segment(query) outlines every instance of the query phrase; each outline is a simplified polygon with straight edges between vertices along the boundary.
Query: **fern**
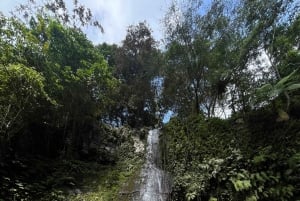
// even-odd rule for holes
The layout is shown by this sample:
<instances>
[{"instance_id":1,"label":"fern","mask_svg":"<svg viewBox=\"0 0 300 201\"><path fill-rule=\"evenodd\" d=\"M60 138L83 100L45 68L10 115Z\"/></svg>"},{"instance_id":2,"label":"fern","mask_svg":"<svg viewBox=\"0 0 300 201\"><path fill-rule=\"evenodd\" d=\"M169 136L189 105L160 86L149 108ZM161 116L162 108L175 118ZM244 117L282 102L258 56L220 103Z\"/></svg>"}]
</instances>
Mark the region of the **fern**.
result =
<instances>
[{"instance_id":1,"label":"fern","mask_svg":"<svg viewBox=\"0 0 300 201\"><path fill-rule=\"evenodd\" d=\"M242 180L236 179L238 180L232 179L231 180L232 184L233 184L235 189L237 192L241 191L248 190L252 187L251 182L250 180Z\"/></svg>"}]
</instances>

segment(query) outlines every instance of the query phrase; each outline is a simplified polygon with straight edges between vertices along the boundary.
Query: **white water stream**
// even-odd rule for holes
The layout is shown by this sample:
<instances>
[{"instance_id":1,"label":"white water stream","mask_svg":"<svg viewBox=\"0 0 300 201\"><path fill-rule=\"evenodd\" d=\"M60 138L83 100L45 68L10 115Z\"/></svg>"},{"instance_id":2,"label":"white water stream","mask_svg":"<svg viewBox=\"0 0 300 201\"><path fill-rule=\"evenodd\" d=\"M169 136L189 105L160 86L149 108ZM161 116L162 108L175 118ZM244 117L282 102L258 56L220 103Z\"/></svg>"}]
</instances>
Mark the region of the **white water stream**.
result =
<instances>
[{"instance_id":1,"label":"white water stream","mask_svg":"<svg viewBox=\"0 0 300 201\"><path fill-rule=\"evenodd\" d=\"M166 201L170 193L171 186L170 183L170 178L166 172L159 168L158 164L160 163L159 142L159 132L158 128L153 130L150 130L148 135L147 142L146 162L142 170L141 175L141 184L140 188L139 193L136 198L132 199L135 201Z\"/></svg>"}]
</instances>

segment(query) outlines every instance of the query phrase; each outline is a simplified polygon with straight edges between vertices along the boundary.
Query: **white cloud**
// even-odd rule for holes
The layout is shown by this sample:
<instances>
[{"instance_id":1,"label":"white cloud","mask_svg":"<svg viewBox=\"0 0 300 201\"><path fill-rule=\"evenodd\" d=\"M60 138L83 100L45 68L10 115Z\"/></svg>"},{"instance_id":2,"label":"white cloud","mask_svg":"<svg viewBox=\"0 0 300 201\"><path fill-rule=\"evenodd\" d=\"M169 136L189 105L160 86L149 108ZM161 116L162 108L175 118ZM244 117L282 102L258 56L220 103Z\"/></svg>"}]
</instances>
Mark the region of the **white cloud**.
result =
<instances>
[{"instance_id":1,"label":"white cloud","mask_svg":"<svg viewBox=\"0 0 300 201\"><path fill-rule=\"evenodd\" d=\"M111 43L120 43L124 39L126 34L126 30L129 25L136 24L146 20L153 32L153 35L157 41L163 38L162 34L162 30L160 20L162 19L165 12L171 0L151 0L153 1L145 0L109 0L111 1L103 0L99 0L95 1L91 0L86 0L85 3L88 7L92 8L93 11L100 20L104 28L105 33L101 34L94 30L89 30L88 33L89 38L94 41L94 43L104 42Z\"/></svg>"},{"instance_id":2,"label":"white cloud","mask_svg":"<svg viewBox=\"0 0 300 201\"><path fill-rule=\"evenodd\" d=\"M162 31L162 27L160 21L163 17L171 0L102 0L79 0L80 3L90 8L93 12L95 16L100 22L104 29L105 33L101 35L100 31L92 28L88 28L85 30L89 39L93 41L96 44L104 42L110 43L115 43L120 44L123 39L124 39L126 34L126 30L129 25L136 24L142 21L146 21L149 25L153 32L153 35L156 40L159 40L163 38ZM1 0L0 10L6 14L21 2L22 4L28 0ZM69 4L74 0L66 0L67 4Z\"/></svg>"}]
</instances>

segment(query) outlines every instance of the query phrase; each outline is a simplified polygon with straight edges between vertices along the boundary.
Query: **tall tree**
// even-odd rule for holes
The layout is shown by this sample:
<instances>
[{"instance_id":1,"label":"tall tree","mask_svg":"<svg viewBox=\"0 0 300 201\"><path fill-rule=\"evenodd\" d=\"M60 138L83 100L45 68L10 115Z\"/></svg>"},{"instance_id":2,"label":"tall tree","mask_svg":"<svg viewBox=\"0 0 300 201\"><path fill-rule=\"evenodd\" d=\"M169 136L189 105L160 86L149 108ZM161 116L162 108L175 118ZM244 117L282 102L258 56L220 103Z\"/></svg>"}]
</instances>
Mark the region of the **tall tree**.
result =
<instances>
[{"instance_id":1,"label":"tall tree","mask_svg":"<svg viewBox=\"0 0 300 201\"><path fill-rule=\"evenodd\" d=\"M155 111L154 100L154 92L151 86L151 80L156 76L155 72L159 64L159 52L156 46L156 43L151 34L151 31L145 22L142 22L134 26L129 26L126 37L122 43L122 46L118 49L116 57L116 75L122 82L120 91L121 95L120 99L121 105L122 113L128 123L133 126L138 126L146 124L151 124L151 120Z\"/></svg>"},{"instance_id":2,"label":"tall tree","mask_svg":"<svg viewBox=\"0 0 300 201\"><path fill-rule=\"evenodd\" d=\"M118 83L103 57L78 27L64 24L59 17L47 12L46 7L40 7L42 12L34 13L27 20L23 21L17 18L1 16L1 23L0 27L1 37L0 43L3 44L0 59L2 66L0 70L4 80L9 80L4 83L2 88L6 90L5 86L10 84L10 80L9 76L14 73L22 79L29 79L28 84L23 86L28 86L28 93L18 98L20 103L16 108L10 106L10 97L3 98L1 102L1 110L8 111L10 116L23 117L23 111L30 111L34 109L35 113L29 118L20 123L25 126L15 134L17 140L19 138L23 139L27 136L19 134L25 132L33 138L32 143L49 145L39 148L46 149L52 146L52 155L60 154L64 146L64 153L71 157L77 155L83 146L83 142L90 137L91 130L95 129L99 124L106 113L111 100L109 94L114 90ZM30 88L40 90L41 87L45 92L57 104L53 105L39 99L37 93L30 91ZM44 138L36 137L36 132L46 127L48 131L41 131ZM36 81L42 80L42 87L32 81L30 76L36 77ZM1 125L1 130L3 125L7 125L7 119L3 113ZM18 64L22 64L19 70L15 69L13 64ZM90 19L81 18L88 23ZM11 99L15 93L12 89ZM5 132L13 132L13 127L12 129ZM26 76L21 76L23 71ZM17 115L19 110L21 115ZM22 11L26 12L26 8ZM58 15L62 13L58 11ZM28 68L32 70L25 70Z\"/></svg>"},{"instance_id":3,"label":"tall tree","mask_svg":"<svg viewBox=\"0 0 300 201\"><path fill-rule=\"evenodd\" d=\"M230 13L226 13L225 5L220 1L213 1L210 9L205 15L201 15L199 11L201 5L199 1L193 1L182 6L174 5L170 8L170 12L166 16L165 20L167 28L167 39L168 43L167 60L167 65L165 85L165 98L177 100L173 109L177 110L176 106L184 110L179 113L183 112L188 113L192 112L197 113L203 113L210 117L215 115L215 109L218 104L218 100L224 92L227 84L229 80L226 74L230 69L234 60L229 57L235 50L232 44L235 39L235 34L230 23L231 18ZM177 80L177 88L175 92L169 89L174 87L171 83ZM177 74L175 79L174 73ZM181 96L177 96L180 92Z\"/></svg>"},{"instance_id":4,"label":"tall tree","mask_svg":"<svg viewBox=\"0 0 300 201\"><path fill-rule=\"evenodd\" d=\"M165 99L167 103L171 103L171 110L183 109L186 113L194 112L198 113L201 112L209 116L214 116L217 108L225 104L232 109L233 112L240 110L247 112L251 107L251 97L257 87L264 83L267 79L262 79L256 75L261 75L265 78L269 79L273 76L278 81L281 77L278 67L281 65L275 62L275 55L279 53L274 51L276 38L276 27L285 26L284 24L289 24L296 19L297 7L297 1L249 1L245 0L237 1L223 1L215 0L210 2L209 8L205 13L200 1L189 1L172 5L165 19L167 38L167 64L165 84ZM266 62L260 65L259 62L262 55L267 55L267 61L271 62L271 69L266 69ZM294 38L294 44L289 47L296 47L297 43ZM289 98L288 94L285 94L288 102ZM177 81L176 85L171 80ZM174 85L181 87L174 88Z\"/></svg>"},{"instance_id":5,"label":"tall tree","mask_svg":"<svg viewBox=\"0 0 300 201\"><path fill-rule=\"evenodd\" d=\"M238 19L240 23L239 26L242 31L243 29L243 40L241 46L241 51L240 58L244 60L246 64L256 59L259 55L263 54L267 57L267 61L270 63L268 71L271 76L271 79L262 81L261 85L265 82L278 82L283 76L287 76L292 71L287 71L284 75L279 71L280 65L282 69L282 62L278 57L279 54L278 43L281 43L282 48L286 48L288 45L288 40L283 44L282 35L279 33L283 31L282 27L289 27L297 17L299 12L299 2L292 0L284 1L280 0L272 1L249 1L245 0L240 2L238 9L239 14ZM290 96L287 91L283 93L286 99L286 109L288 109L290 104ZM241 71L250 65L245 65L239 68ZM290 45L289 50L285 49L284 51L289 51L293 49ZM283 67L284 68L289 68L288 65Z\"/></svg>"}]
</instances>

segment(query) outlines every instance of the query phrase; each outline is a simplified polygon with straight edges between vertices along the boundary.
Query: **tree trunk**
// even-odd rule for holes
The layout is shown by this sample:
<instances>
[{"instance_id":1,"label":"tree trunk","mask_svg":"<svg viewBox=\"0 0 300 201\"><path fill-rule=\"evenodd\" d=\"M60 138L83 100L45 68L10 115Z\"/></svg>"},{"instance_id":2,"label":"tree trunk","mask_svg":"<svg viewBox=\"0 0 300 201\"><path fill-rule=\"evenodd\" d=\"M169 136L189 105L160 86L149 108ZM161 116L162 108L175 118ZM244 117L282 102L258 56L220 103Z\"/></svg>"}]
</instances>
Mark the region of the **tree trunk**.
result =
<instances>
[{"instance_id":1,"label":"tree trunk","mask_svg":"<svg viewBox=\"0 0 300 201\"><path fill-rule=\"evenodd\" d=\"M197 80L195 85L194 83L194 88L195 102L195 113L198 114L200 113L199 104L199 96L198 95L199 83Z\"/></svg>"}]
</instances>

